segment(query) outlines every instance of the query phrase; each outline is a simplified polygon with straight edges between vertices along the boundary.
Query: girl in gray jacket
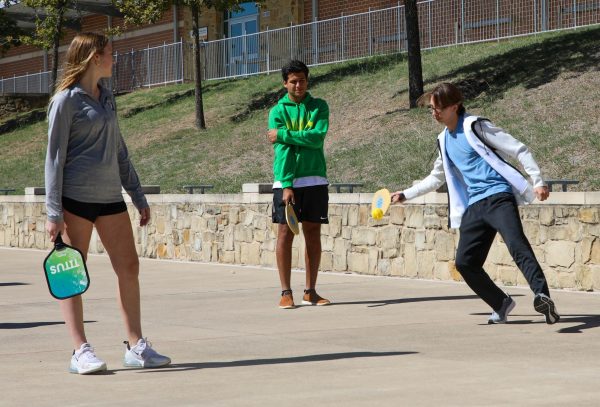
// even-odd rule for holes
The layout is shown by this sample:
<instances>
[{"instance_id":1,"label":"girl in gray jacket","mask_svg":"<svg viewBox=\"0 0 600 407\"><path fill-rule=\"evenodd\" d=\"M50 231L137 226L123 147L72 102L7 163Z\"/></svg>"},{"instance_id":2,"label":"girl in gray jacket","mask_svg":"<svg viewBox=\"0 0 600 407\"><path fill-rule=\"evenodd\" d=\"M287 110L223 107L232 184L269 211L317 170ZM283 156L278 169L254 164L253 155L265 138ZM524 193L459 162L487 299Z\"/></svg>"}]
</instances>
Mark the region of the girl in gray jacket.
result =
<instances>
[{"instance_id":1,"label":"girl in gray jacket","mask_svg":"<svg viewBox=\"0 0 600 407\"><path fill-rule=\"evenodd\" d=\"M53 242L60 232L66 243L78 248L86 257L94 225L118 277L119 301L125 321L127 336L124 365L134 367L157 367L169 364L171 359L157 353L142 335L140 316L139 262L135 247L131 223L121 191L122 187L127 191L140 214L140 226L146 225L150 219L150 210L118 126L114 98L111 92L99 84L100 78L111 77L113 64L112 45L104 35L82 32L73 39L67 52L63 78L50 102L48 114L48 145L45 168L46 205L48 218L46 228ZM75 347L69 369L71 373L86 374L106 370L106 363L97 357L85 335L83 319L83 305L81 295L60 301L61 310Z\"/></svg>"}]
</instances>

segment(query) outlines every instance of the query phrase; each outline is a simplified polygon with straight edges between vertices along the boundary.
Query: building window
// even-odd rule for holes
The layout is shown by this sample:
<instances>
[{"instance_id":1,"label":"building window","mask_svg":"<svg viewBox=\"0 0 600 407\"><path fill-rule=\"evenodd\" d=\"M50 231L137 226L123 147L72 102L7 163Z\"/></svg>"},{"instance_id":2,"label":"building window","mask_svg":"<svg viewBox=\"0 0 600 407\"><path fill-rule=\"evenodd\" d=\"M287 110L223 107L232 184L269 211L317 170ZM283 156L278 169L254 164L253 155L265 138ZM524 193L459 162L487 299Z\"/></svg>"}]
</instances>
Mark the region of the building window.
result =
<instances>
[{"instance_id":1,"label":"building window","mask_svg":"<svg viewBox=\"0 0 600 407\"><path fill-rule=\"evenodd\" d=\"M258 8L255 2L245 2L240 5L241 10L237 11L229 11L227 15L228 19L232 19L249 16L258 15Z\"/></svg>"}]
</instances>

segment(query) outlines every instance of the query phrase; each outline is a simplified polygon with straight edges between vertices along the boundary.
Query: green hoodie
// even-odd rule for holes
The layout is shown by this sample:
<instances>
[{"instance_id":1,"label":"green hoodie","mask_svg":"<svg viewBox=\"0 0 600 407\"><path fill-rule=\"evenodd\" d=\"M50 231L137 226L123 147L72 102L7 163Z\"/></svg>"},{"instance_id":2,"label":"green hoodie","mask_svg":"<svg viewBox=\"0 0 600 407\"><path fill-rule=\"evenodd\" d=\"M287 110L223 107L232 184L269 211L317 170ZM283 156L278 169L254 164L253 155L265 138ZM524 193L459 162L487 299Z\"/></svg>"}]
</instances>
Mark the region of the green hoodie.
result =
<instances>
[{"instance_id":1,"label":"green hoodie","mask_svg":"<svg viewBox=\"0 0 600 407\"><path fill-rule=\"evenodd\" d=\"M314 98L307 92L305 97L299 104L291 101L288 94L281 98L276 106L271 109L269 116L269 129L278 129L277 140L273 145L274 149L274 160L273 169L275 181L281 182L283 188L293 187L293 180L303 177L312 176L318 176L326 178L326 165L323 147L325 138L329 125L329 109L327 103L321 99Z\"/></svg>"}]
</instances>

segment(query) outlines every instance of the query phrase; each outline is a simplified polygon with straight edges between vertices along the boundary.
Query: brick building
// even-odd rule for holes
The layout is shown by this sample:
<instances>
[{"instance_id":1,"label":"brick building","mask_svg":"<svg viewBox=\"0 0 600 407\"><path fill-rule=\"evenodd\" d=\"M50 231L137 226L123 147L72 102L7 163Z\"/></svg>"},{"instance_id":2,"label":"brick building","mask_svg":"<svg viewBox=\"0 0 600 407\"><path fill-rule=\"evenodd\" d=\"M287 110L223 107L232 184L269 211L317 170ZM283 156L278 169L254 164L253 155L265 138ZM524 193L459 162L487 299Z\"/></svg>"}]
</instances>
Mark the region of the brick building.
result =
<instances>
[{"instance_id":1,"label":"brick building","mask_svg":"<svg viewBox=\"0 0 600 407\"><path fill-rule=\"evenodd\" d=\"M300 0L267 0L260 10L253 2L244 3L244 12L222 13L211 10L201 11L200 31L202 39L207 41L261 31L271 28L283 27L304 22L304 3ZM113 38L113 50L117 53L124 53L139 49L177 42L181 40L185 43L191 43L192 25L191 12L186 8L173 6L170 10L166 11L159 21L151 25L125 30L122 35ZM52 54L29 45L22 45L11 49L0 57L0 77L8 77L46 71L52 68ZM81 23L81 31L102 31L110 27L122 27L124 21L118 17L85 12L79 14ZM59 60L76 33L74 29L66 29L64 37L61 41ZM18 4L5 9L9 15L17 13L21 15L28 10Z\"/></svg>"},{"instance_id":2,"label":"brick building","mask_svg":"<svg viewBox=\"0 0 600 407\"><path fill-rule=\"evenodd\" d=\"M311 64L329 62L377 54L406 50L405 24L399 8L403 1L385 0L265 0L259 8L254 2L243 3L243 10L236 12L201 11L200 24L201 39L209 43L203 46L205 77L214 78L269 71L289 57L298 57ZM600 3L586 0L434 0L419 2L419 12L422 46L430 47L500 38L543 31L600 23ZM113 39L113 47L119 63L115 77L119 88L126 89L162 83L159 76L169 74L179 80L193 78L191 53L192 33L192 18L188 8L172 6L156 24L128 29ZM11 49L0 58L0 79L47 71L52 68L52 57L48 52L29 46L22 45ZM108 0L77 0L89 9L72 15L80 20L80 31L102 31L109 27L122 27L123 21L114 10L103 15L90 11L109 4ZM76 31L68 28L61 44L59 58L65 51ZM161 48L150 57L152 48L181 41L180 50ZM8 12L25 13L25 8L18 4L4 10ZM277 29L292 26L299 28L293 33L283 34ZM302 24L333 19L313 29ZM28 78L27 88L43 88L42 81L30 83ZM354 18L348 16L375 10L380 11ZM6 92L8 87L0 80L0 93ZM147 53L133 53L133 51L147 48ZM268 31L267 35L243 36ZM229 42L213 41L229 37ZM167 57L167 53L174 51L177 55ZM152 79L144 82L140 78ZM153 60L152 64L143 62Z\"/></svg>"},{"instance_id":3,"label":"brick building","mask_svg":"<svg viewBox=\"0 0 600 407\"><path fill-rule=\"evenodd\" d=\"M366 11L372 9L398 5L396 1L372 0L349 1L345 0L266 0L259 9L253 1L244 4L245 11L222 13L211 10L201 11L200 23L201 39L208 41L294 25ZM124 53L139 49L177 42L181 39L185 43L191 43L192 21L189 9L175 6L164 14L159 21L151 25L125 30L123 34L113 39L113 50L117 53ZM0 58L0 77L18 76L51 70L52 65L52 54L29 45L22 45L11 49ZM85 12L72 16L81 18L81 31L101 31L110 27L122 27L123 21L120 17ZM67 29L61 42L59 60L76 33L74 29ZM18 13L33 12L17 4L5 10L9 13ZM109 2L95 1L100 4Z\"/></svg>"}]
</instances>

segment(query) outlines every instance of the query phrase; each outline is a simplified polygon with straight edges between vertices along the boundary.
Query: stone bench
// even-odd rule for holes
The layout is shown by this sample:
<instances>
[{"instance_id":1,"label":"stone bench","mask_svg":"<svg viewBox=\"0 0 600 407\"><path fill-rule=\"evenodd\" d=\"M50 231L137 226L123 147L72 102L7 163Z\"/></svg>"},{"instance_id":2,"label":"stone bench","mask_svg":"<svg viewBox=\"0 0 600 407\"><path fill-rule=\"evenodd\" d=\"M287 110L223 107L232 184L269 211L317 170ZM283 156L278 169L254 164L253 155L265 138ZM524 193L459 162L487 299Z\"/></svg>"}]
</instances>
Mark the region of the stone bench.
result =
<instances>
[{"instance_id":1,"label":"stone bench","mask_svg":"<svg viewBox=\"0 0 600 407\"><path fill-rule=\"evenodd\" d=\"M244 183L242 186L242 193L248 193L267 194L271 194L273 191L273 184L271 183Z\"/></svg>"},{"instance_id":2,"label":"stone bench","mask_svg":"<svg viewBox=\"0 0 600 407\"><path fill-rule=\"evenodd\" d=\"M195 190L200 190L200 194L204 194L206 190L211 189L215 186L212 185L186 185L182 187L185 190L190 194L193 194Z\"/></svg>"},{"instance_id":3,"label":"stone bench","mask_svg":"<svg viewBox=\"0 0 600 407\"><path fill-rule=\"evenodd\" d=\"M544 180L547 185L549 189L549 191L552 191L554 185L561 185L562 187L562 192L566 192L567 190L567 185L575 185L579 183L579 181L575 180L568 180L553 179L549 180Z\"/></svg>"},{"instance_id":4,"label":"stone bench","mask_svg":"<svg viewBox=\"0 0 600 407\"><path fill-rule=\"evenodd\" d=\"M347 188L347 189L349 193L353 193L355 188L361 187L365 184L361 183L345 182L341 182L339 183L333 183L329 184L330 187L335 188L336 192L336 193L340 193L342 189L343 188Z\"/></svg>"}]
</instances>

